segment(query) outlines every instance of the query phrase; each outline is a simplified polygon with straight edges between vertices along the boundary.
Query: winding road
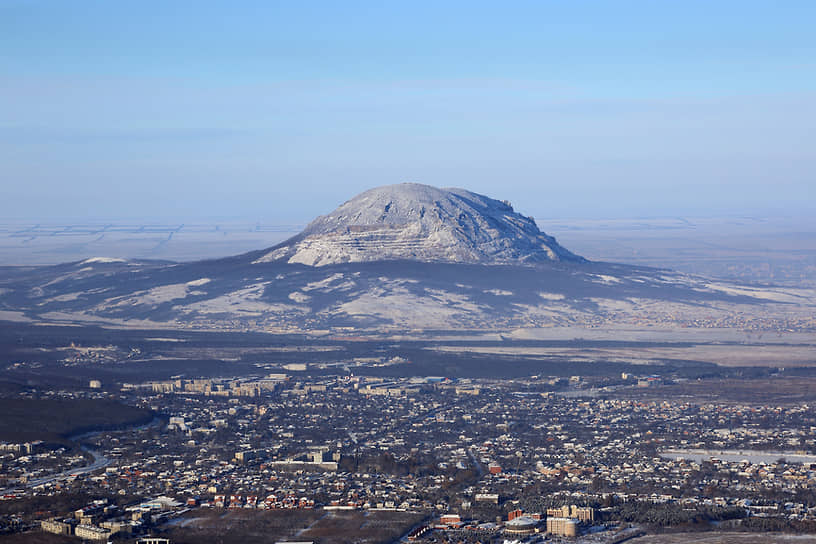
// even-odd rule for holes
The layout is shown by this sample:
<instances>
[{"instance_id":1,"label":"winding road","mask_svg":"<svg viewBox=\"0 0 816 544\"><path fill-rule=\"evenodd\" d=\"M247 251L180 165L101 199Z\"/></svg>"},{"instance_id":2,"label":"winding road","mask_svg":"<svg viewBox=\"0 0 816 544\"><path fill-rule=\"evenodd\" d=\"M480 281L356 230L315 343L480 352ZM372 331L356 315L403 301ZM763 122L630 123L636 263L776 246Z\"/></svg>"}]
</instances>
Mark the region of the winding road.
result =
<instances>
[{"instance_id":1,"label":"winding road","mask_svg":"<svg viewBox=\"0 0 816 544\"><path fill-rule=\"evenodd\" d=\"M23 485L14 486L6 489L0 490L0 493L4 493L14 489L24 488L29 489L41 485L55 481L64 480L68 478L86 474L106 467L111 464L111 460L101 453L83 444L80 444L81 449L85 452L89 453L93 458L92 463L81 467L72 468L59 473L46 476L30 480ZM105 432L116 432L114 431L94 431L70 437L67 439L77 442L81 442ZM155 417L149 423L128 429L121 429L130 431L146 429L161 423L161 418Z\"/></svg>"}]
</instances>

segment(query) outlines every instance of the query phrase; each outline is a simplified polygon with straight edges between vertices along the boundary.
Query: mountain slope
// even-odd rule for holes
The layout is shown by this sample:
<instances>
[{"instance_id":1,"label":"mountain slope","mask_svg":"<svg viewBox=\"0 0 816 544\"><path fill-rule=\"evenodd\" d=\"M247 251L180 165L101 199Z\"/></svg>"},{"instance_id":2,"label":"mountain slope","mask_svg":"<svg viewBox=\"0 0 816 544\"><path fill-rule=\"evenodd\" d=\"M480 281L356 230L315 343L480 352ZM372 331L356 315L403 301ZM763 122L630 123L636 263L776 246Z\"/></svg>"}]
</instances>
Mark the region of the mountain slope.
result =
<instances>
[{"instance_id":1,"label":"mountain slope","mask_svg":"<svg viewBox=\"0 0 816 544\"><path fill-rule=\"evenodd\" d=\"M352 328L356 330L456 329L503 330L543 327L586 329L613 326L645 327L654 332L680 327L744 330L812 330L816 295L812 290L734 285L657 269L600 263L551 262L534 266L487 265L409 261L390 261L313 266L280 262L252 264L252 255L180 264L150 263L77 263L18 271L0 268L0 319L21 319L48 322L91 323L138 327L273 331L302 331Z\"/></svg>"},{"instance_id":2,"label":"mountain slope","mask_svg":"<svg viewBox=\"0 0 816 544\"><path fill-rule=\"evenodd\" d=\"M318 266L348 262L365 262L406 259L429 262L496 264L529 264L552 261L584 261L557 243L555 239L541 232L532 219L516 213L509 204L461 189L441 189L421 184L405 183L371 189L344 203L334 211L311 222L302 233L272 249L255 262L281 261Z\"/></svg>"},{"instance_id":3,"label":"mountain slope","mask_svg":"<svg viewBox=\"0 0 816 544\"><path fill-rule=\"evenodd\" d=\"M584 330L612 326L628 326L656 332L677 327L758 331L813 331L816 294L813 290L738 285L657 269L587 261L557 244L554 239L539 231L532 219L516 214L508 204L459 189L442 190L413 183L377 188L353 198L328 215L317 218L301 234L273 248L220 259L183 263L92 259L55 266L0 269L0 319L142 327L276 331L357 330L398 331L408 329L510 330L518 328L559 327Z\"/></svg>"}]
</instances>

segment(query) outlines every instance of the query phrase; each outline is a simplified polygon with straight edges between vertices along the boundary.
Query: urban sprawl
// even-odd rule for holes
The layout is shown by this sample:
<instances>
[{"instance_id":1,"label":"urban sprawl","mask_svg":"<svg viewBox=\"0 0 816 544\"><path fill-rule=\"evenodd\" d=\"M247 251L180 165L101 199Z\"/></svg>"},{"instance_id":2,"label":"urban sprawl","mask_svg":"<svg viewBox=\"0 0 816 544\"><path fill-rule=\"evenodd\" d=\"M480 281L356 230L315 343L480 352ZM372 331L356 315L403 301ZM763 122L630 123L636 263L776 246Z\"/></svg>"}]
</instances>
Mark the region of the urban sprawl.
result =
<instances>
[{"instance_id":1,"label":"urban sprawl","mask_svg":"<svg viewBox=\"0 0 816 544\"><path fill-rule=\"evenodd\" d=\"M53 397L113 398L157 413L153 422L129 429L89 433L74 445L42 442L0 444L0 496L7 501L46 497L85 496L89 501L77 509L2 516L2 531L42 530L93 540L169 541L174 527L194 525L204 512L254 512L257 517L283 511L317 510L330 516L392 514L403 521L397 537L405 541L480 542L545 539L604 543L619 542L655 527L686 527L702 523L742 530L812 530L816 523L816 412L812 406L697 402L693 399L645 400L636 393L676 379L671 376L559 377L537 376L512 380L452 380L441 377L387 379L351 375L312 378L282 372L249 379L177 379L107 387L96 379L85 390L48 392ZM294 540L319 542L303 526Z\"/></svg>"}]
</instances>

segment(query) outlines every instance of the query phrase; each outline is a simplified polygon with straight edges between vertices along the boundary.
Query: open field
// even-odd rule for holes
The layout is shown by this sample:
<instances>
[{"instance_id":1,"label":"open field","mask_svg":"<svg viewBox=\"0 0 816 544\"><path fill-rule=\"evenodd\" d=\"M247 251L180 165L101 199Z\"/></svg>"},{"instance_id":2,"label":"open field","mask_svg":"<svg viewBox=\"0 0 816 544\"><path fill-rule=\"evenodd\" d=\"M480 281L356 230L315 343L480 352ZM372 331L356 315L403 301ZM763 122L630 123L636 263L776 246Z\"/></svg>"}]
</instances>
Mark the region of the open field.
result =
<instances>
[{"instance_id":1,"label":"open field","mask_svg":"<svg viewBox=\"0 0 816 544\"><path fill-rule=\"evenodd\" d=\"M205 542L234 543L245 542L249 544L285 540L297 540L296 535L324 515L322 511L311 510L255 511L236 510L232 511L213 510L208 512L199 512L174 521L162 536L170 538L172 542L181 544Z\"/></svg>"},{"instance_id":2,"label":"open field","mask_svg":"<svg viewBox=\"0 0 816 544\"><path fill-rule=\"evenodd\" d=\"M216 542L227 544L232 542L253 544L286 540L313 541L319 544L348 544L355 543L377 544L395 541L421 519L420 515L403 512L362 512L358 511L332 512L317 510L291 510L253 511L239 510L225 512L218 510L201 517L201 513L175 521L165 534L175 544Z\"/></svg>"},{"instance_id":3,"label":"open field","mask_svg":"<svg viewBox=\"0 0 816 544\"><path fill-rule=\"evenodd\" d=\"M271 246L297 233L303 225L281 225L244 221L181 221L175 222L142 220L130 222L89 221L78 223L67 221L25 221L0 223L0 262L9 265L43 265L74 261L99 256L135 259L152 259L186 261L226 256Z\"/></svg>"},{"instance_id":4,"label":"open field","mask_svg":"<svg viewBox=\"0 0 816 544\"><path fill-rule=\"evenodd\" d=\"M653 535L648 535L628 541L632 544L776 544L816 544L816 536L810 535L800 535L778 534L774 533L766 534L742 533L716 533L707 532L703 533L684 533Z\"/></svg>"},{"instance_id":5,"label":"open field","mask_svg":"<svg viewBox=\"0 0 816 544\"><path fill-rule=\"evenodd\" d=\"M703 383L687 382L671 391L673 395L721 396L728 393L762 399L764 394L792 402L813 396L806 380L816 377L813 348L800 334L793 345L756 341L752 344L737 343L647 342L584 339L545 340L510 337L488 339L463 335L456 339L449 335L440 343L432 333L428 339L376 337L313 337L308 335L223 332L131 330L114 330L95 327L47 326L9 322L0 329L0 394L14 394L34 387L58 389L70 386L87 390L89 379L101 380L105 391L120 384L169 379L173 376L196 377L258 376L273 372L318 376L346 371L380 377L427 376L515 378L536 375L568 377L572 375L620 377L621 373L673 375L691 380L704 379ZM791 379L790 385L775 392L760 384L758 392L747 378L766 380L771 377L782 387L781 377ZM706 382L713 379L734 379L734 384L724 388L706 389ZM650 390L640 390L637 395L655 394Z\"/></svg>"},{"instance_id":6,"label":"open field","mask_svg":"<svg viewBox=\"0 0 816 544\"><path fill-rule=\"evenodd\" d=\"M816 221L811 217L685 217L663 218L570 220L556 219L538 220L539 226L568 248L590 259L675 269L682 272L749 282L764 282L794 286L816 286Z\"/></svg>"},{"instance_id":7,"label":"open field","mask_svg":"<svg viewBox=\"0 0 816 544\"><path fill-rule=\"evenodd\" d=\"M816 366L816 350L813 343L787 345L783 344L741 344L737 343L717 344L678 344L672 345L645 344L641 346L608 348L542 347L482 346L440 346L436 349L443 352L456 353L467 351L484 355L563 358L588 361L623 361L634 364L647 364L668 360L700 361L725 366L754 366L761 367Z\"/></svg>"}]
</instances>

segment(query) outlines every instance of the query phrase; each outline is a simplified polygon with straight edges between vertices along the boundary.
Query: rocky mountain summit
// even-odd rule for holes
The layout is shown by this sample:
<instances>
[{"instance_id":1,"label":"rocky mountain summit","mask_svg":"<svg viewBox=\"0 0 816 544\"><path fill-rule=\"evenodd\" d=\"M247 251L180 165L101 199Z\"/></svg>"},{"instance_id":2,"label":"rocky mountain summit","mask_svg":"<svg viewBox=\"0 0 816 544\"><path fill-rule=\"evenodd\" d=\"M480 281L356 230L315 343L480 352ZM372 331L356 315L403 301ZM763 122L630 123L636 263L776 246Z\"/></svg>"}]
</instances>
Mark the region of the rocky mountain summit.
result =
<instances>
[{"instance_id":1,"label":"rocky mountain summit","mask_svg":"<svg viewBox=\"0 0 816 544\"><path fill-rule=\"evenodd\" d=\"M557 243L555 239L539 230L533 219L515 212L509 203L457 188L441 189L413 182L375 188L362 193L346 202L329 214L316 218L297 236L271 249L254 262L259 263L279 261L317 266L345 263L396 260L480 264L532 264L553 261L585 261Z\"/></svg>"}]
</instances>

